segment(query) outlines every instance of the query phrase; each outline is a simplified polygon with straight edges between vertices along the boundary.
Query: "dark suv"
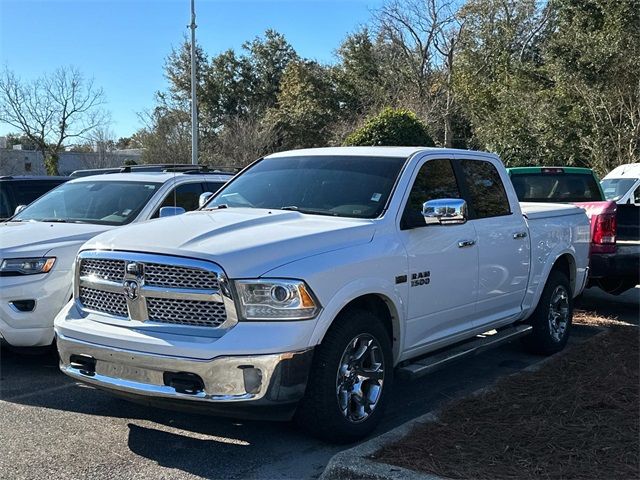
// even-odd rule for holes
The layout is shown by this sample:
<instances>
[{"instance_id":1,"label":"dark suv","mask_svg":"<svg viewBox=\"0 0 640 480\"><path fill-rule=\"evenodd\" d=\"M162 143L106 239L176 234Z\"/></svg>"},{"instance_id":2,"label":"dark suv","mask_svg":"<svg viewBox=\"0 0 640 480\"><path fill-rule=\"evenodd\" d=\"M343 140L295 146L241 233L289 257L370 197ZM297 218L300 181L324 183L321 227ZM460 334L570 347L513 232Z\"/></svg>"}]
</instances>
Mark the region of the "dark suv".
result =
<instances>
[{"instance_id":1,"label":"dark suv","mask_svg":"<svg viewBox=\"0 0 640 480\"><path fill-rule=\"evenodd\" d=\"M0 176L0 222L14 215L16 207L20 205L27 205L45 193L70 179L69 177L43 176Z\"/></svg>"}]
</instances>

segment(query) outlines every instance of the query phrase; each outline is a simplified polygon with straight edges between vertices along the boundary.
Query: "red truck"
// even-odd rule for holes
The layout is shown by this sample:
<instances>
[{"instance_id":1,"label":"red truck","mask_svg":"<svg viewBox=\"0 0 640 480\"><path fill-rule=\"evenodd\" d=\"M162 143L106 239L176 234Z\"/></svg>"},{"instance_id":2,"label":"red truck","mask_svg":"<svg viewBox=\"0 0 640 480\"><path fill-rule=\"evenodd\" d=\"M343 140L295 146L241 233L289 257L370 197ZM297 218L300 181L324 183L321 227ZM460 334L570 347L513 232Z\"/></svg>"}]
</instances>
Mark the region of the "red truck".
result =
<instances>
[{"instance_id":1,"label":"red truck","mask_svg":"<svg viewBox=\"0 0 640 480\"><path fill-rule=\"evenodd\" d=\"M606 200L597 177L591 169L576 167L517 167L507 169L520 202L572 203L584 209L591 221L591 240L589 286L598 286L607 293L618 295L640 283L640 243L638 239L638 222L637 207L633 206L625 211L626 206L618 206L615 201Z\"/></svg>"}]
</instances>

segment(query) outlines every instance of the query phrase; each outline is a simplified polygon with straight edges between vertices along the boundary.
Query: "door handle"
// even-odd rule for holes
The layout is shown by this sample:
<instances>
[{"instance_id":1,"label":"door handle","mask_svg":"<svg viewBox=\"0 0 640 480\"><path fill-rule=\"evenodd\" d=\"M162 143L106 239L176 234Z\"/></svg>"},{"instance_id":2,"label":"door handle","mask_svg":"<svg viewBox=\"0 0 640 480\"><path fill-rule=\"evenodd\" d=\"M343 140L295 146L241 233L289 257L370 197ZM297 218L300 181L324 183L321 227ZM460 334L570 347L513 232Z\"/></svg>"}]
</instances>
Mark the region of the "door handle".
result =
<instances>
[{"instance_id":1,"label":"door handle","mask_svg":"<svg viewBox=\"0 0 640 480\"><path fill-rule=\"evenodd\" d=\"M527 236L527 232L525 231L521 231L523 232L517 232L513 234L513 238L516 239L526 238Z\"/></svg>"},{"instance_id":2,"label":"door handle","mask_svg":"<svg viewBox=\"0 0 640 480\"><path fill-rule=\"evenodd\" d=\"M461 248L470 247L474 245L475 245L476 241L474 240L461 240L459 241L458 242L458 247Z\"/></svg>"}]
</instances>

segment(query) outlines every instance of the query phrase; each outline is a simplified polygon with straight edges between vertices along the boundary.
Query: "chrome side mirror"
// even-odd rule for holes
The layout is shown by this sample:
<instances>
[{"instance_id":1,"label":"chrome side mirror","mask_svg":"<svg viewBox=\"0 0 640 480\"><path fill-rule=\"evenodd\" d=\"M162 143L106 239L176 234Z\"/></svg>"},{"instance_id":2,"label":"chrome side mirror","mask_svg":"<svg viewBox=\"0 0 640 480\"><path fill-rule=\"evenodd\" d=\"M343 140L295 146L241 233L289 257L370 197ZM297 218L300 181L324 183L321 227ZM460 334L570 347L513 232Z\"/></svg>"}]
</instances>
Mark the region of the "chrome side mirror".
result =
<instances>
[{"instance_id":1,"label":"chrome side mirror","mask_svg":"<svg viewBox=\"0 0 640 480\"><path fill-rule=\"evenodd\" d=\"M16 215L18 214L26 208L26 205L22 204L15 207L14 215Z\"/></svg>"},{"instance_id":2,"label":"chrome side mirror","mask_svg":"<svg viewBox=\"0 0 640 480\"><path fill-rule=\"evenodd\" d=\"M199 197L199 206L200 208L204 206L209 199L213 194L213 192L203 192Z\"/></svg>"},{"instance_id":3,"label":"chrome side mirror","mask_svg":"<svg viewBox=\"0 0 640 480\"><path fill-rule=\"evenodd\" d=\"M163 207L160 209L159 216L161 218L179 215L185 213L185 209L181 207L176 207L166 206L168 207Z\"/></svg>"},{"instance_id":4,"label":"chrome side mirror","mask_svg":"<svg viewBox=\"0 0 640 480\"><path fill-rule=\"evenodd\" d=\"M448 198L442 199L429 200L423 204L422 214L427 225L447 225L464 224L468 218L468 214L466 201L462 199L453 199Z\"/></svg>"}]
</instances>

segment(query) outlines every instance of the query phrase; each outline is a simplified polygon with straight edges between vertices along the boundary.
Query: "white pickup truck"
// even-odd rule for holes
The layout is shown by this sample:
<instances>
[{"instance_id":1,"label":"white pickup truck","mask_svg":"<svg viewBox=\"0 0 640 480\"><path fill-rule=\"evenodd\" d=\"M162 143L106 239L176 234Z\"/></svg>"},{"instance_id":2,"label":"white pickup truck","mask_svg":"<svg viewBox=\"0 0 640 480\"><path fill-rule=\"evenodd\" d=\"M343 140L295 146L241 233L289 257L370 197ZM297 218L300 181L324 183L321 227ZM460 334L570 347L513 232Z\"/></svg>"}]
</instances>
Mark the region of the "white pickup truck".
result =
<instances>
[{"instance_id":1,"label":"white pickup truck","mask_svg":"<svg viewBox=\"0 0 640 480\"><path fill-rule=\"evenodd\" d=\"M416 377L471 353L521 336L528 349L544 354L556 353L566 345L572 320L573 300L583 289L588 273L589 222L582 209L569 205L519 204L505 168L495 155L461 150L399 147L358 147L302 150L273 154L254 163L221 189L201 210L154 222L126 227L99 235L82 247L75 264L74 299L56 316L55 327L62 371L75 379L143 403L205 409L220 414L277 419L293 417L314 434L331 441L350 441L368 434L379 421L395 375Z\"/></svg>"},{"instance_id":2,"label":"white pickup truck","mask_svg":"<svg viewBox=\"0 0 640 480\"><path fill-rule=\"evenodd\" d=\"M208 173L195 170L190 173L161 172L145 173L118 173L85 177L70 181L50 191L13 216L8 222L0 224L0 341L14 347L40 347L50 345L54 339L53 322L56 315L72 296L72 266L79 249L87 240L103 232L134 222L140 222L161 216L161 211L173 214L197 208L200 196L217 190L234 175L221 173Z\"/></svg>"}]
</instances>

